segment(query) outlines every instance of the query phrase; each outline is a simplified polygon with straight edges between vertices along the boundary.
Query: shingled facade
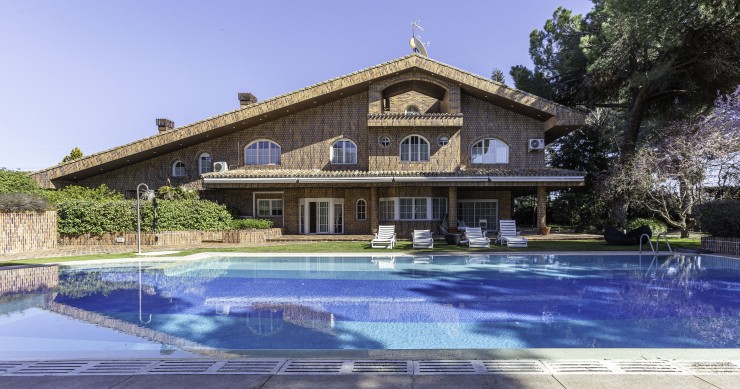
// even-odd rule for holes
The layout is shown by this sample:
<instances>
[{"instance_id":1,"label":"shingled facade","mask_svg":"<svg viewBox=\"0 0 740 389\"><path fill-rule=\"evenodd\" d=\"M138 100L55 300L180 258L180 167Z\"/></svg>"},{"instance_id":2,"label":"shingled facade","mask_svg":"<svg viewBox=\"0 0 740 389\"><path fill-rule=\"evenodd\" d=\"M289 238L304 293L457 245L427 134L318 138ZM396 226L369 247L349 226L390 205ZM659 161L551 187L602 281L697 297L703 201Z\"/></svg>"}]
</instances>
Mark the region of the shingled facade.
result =
<instances>
[{"instance_id":1,"label":"shingled facade","mask_svg":"<svg viewBox=\"0 0 740 389\"><path fill-rule=\"evenodd\" d=\"M460 219L469 225L495 229L498 220L512 217L512 195L535 194L543 202L548 191L583 184L582 173L545 167L544 153L531 140L549 142L584 124L585 114L416 54L401 58L261 102L249 94L240 94L240 109L175 129L170 120L158 119L157 135L34 173L33 177L46 189L70 185L96 186L102 184L130 194L140 182L155 188L164 185L180 185L201 191L202 196L228 205L245 217L269 218L289 234L370 234L381 224L395 224L402 235L414 229L435 229L444 217L455 230ZM539 225L545 226L544 207L539 207Z\"/></svg>"}]
</instances>

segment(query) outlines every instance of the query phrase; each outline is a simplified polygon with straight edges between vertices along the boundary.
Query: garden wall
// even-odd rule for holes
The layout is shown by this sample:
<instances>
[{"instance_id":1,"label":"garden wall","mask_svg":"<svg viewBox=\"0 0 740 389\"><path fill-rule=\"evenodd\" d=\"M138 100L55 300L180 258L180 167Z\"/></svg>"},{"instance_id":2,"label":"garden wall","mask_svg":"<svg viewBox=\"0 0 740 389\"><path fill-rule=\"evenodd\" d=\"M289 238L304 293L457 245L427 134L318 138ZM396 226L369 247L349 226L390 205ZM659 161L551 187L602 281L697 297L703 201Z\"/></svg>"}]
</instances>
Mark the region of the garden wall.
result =
<instances>
[{"instance_id":1,"label":"garden wall","mask_svg":"<svg viewBox=\"0 0 740 389\"><path fill-rule=\"evenodd\" d=\"M221 231L163 231L156 234L148 232L141 234L141 245L159 246L197 244L210 242L225 243L264 243L267 239L282 236L282 229L278 228L265 229L231 230ZM94 235L62 235L59 240L61 245L137 245L137 234L133 232L116 234L109 233L98 236Z\"/></svg>"},{"instance_id":2,"label":"garden wall","mask_svg":"<svg viewBox=\"0 0 740 389\"><path fill-rule=\"evenodd\" d=\"M56 248L57 244L57 216L55 211L40 212L0 213L0 254L7 253L12 253Z\"/></svg>"},{"instance_id":3,"label":"garden wall","mask_svg":"<svg viewBox=\"0 0 740 389\"><path fill-rule=\"evenodd\" d=\"M740 238L732 238L710 237L701 237L701 241L702 249L715 253L733 255L740 255Z\"/></svg>"}]
</instances>

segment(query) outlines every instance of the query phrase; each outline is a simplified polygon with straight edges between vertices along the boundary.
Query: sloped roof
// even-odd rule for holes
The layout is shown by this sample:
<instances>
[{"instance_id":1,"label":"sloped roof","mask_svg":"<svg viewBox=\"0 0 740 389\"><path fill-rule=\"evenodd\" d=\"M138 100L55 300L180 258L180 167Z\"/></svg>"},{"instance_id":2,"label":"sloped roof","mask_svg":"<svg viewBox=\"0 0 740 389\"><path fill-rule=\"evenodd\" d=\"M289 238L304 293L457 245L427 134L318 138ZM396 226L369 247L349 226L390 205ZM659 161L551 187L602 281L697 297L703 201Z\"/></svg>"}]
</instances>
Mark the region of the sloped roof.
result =
<instances>
[{"instance_id":1,"label":"sloped roof","mask_svg":"<svg viewBox=\"0 0 740 389\"><path fill-rule=\"evenodd\" d=\"M508 108L542 121L546 137L551 138L581 126L585 123L585 114L539 97L417 54L413 54L329 80L209 118L78 159L37 171L31 176L43 186L51 188L51 179L79 179L117 168L240 130L308 108L317 103L324 103L366 90L368 84L411 70L423 71L458 84L463 91L476 97Z\"/></svg>"},{"instance_id":2,"label":"sloped roof","mask_svg":"<svg viewBox=\"0 0 740 389\"><path fill-rule=\"evenodd\" d=\"M572 170L552 168L528 169L488 168L486 169L468 169L464 170L431 172L432 171L380 171L340 170L330 171L315 169L238 169L225 172L214 172L205 174L203 179L228 178L339 178L362 177L473 177L477 176L516 177L567 177L580 178L584 177L585 173Z\"/></svg>"}]
</instances>

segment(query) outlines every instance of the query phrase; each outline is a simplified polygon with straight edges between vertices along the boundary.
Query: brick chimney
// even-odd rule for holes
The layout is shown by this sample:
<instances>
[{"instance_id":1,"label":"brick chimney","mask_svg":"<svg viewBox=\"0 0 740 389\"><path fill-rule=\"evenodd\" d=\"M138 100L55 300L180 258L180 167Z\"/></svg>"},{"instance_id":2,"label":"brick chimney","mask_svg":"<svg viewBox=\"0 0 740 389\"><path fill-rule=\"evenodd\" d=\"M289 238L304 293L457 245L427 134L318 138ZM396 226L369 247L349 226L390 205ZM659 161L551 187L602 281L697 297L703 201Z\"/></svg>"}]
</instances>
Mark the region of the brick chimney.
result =
<instances>
[{"instance_id":1,"label":"brick chimney","mask_svg":"<svg viewBox=\"0 0 740 389\"><path fill-rule=\"evenodd\" d=\"M173 129L174 127L174 121L164 118L157 118L156 121L156 125L157 123L159 133L162 133Z\"/></svg>"},{"instance_id":2,"label":"brick chimney","mask_svg":"<svg viewBox=\"0 0 740 389\"><path fill-rule=\"evenodd\" d=\"M245 106L256 103L258 101L256 97L253 94L249 93L238 93L238 98L240 102L240 106L244 107Z\"/></svg>"}]
</instances>

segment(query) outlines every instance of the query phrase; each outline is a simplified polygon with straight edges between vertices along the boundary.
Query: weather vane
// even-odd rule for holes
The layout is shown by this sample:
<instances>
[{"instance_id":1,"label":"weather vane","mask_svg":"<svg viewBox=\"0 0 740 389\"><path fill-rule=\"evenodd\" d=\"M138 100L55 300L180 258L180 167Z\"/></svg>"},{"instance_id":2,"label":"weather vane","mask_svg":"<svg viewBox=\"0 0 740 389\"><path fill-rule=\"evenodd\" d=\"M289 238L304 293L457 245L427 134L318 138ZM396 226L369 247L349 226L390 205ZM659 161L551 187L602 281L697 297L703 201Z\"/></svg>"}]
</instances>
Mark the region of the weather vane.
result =
<instances>
[{"instance_id":1,"label":"weather vane","mask_svg":"<svg viewBox=\"0 0 740 389\"><path fill-rule=\"evenodd\" d=\"M429 41L425 43L421 41L421 36L417 35L415 31L424 31L424 28L420 24L420 20L417 20L411 23L412 31L412 36L410 40L410 45L414 53L418 53L424 56L428 57L426 48L431 45Z\"/></svg>"}]
</instances>

